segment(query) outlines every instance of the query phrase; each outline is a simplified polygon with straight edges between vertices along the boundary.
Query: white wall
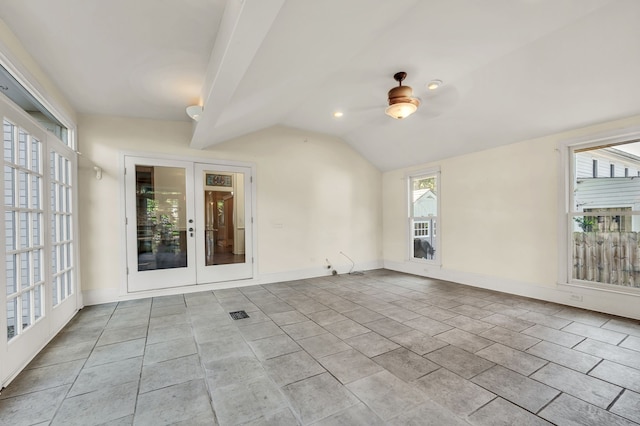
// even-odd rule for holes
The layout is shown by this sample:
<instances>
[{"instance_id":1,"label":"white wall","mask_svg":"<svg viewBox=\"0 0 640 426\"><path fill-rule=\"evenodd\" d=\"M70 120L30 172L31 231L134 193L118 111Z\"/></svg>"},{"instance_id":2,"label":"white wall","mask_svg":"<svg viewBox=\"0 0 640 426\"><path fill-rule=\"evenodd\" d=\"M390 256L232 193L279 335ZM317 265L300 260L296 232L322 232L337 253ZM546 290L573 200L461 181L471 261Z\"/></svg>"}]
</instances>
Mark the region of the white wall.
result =
<instances>
[{"instance_id":1,"label":"white wall","mask_svg":"<svg viewBox=\"0 0 640 426\"><path fill-rule=\"evenodd\" d=\"M135 151L193 157L250 162L256 165L257 204L256 211L258 274L261 282L329 274L325 266L325 258L329 258L338 268L338 272L348 272L350 264L339 252L343 251L355 260L357 269L382 267L381 218L381 173L341 140L327 136L281 127L264 130L202 151L188 148L192 124L184 122L173 122L81 115L79 123L80 165L80 237L85 303L89 304L118 299L124 276L121 203L120 156L122 151ZM93 165L103 168L103 180L94 179Z\"/></svg>"},{"instance_id":2,"label":"white wall","mask_svg":"<svg viewBox=\"0 0 640 426\"><path fill-rule=\"evenodd\" d=\"M558 195L563 181L559 176L559 158L558 143L565 140L640 123L640 117L628 119L505 146L448 159L439 162L383 173L383 254L387 268L499 290L629 316L640 317L639 313L632 303L640 301L637 297L592 291L558 286L559 266L559 207ZM441 267L428 265L408 259L408 245L405 175L438 164L441 168L441 191L438 198L441 205L441 216L439 220L439 236L441 240ZM584 296L583 302L577 303L570 298L574 292Z\"/></svg>"},{"instance_id":3,"label":"white wall","mask_svg":"<svg viewBox=\"0 0 640 426\"><path fill-rule=\"evenodd\" d=\"M15 76L20 83L36 90L46 105L54 108L62 116L58 118L68 121L64 124L71 126L75 123L76 117L76 113L67 101L64 95L38 65L31 55L27 52L22 44L15 36L2 19L0 21L0 58L8 60L11 63L9 67L9 71L20 73Z\"/></svg>"}]
</instances>

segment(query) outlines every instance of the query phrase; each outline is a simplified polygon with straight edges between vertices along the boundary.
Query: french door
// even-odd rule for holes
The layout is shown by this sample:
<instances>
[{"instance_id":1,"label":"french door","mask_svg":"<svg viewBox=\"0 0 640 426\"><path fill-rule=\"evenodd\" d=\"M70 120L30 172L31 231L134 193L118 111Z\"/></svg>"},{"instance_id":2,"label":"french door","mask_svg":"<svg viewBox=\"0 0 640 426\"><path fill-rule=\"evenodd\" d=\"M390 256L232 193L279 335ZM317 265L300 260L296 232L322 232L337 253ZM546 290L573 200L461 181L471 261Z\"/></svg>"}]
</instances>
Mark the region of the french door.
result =
<instances>
[{"instance_id":1,"label":"french door","mask_svg":"<svg viewBox=\"0 0 640 426\"><path fill-rule=\"evenodd\" d=\"M3 169L4 183L2 189L4 226L0 228L0 238L4 243L4 262L0 263L0 273L4 276L5 290L0 293L0 329L7 331L0 336L0 387L20 370L77 311L74 199L76 176L76 153L54 136L41 128L30 116L4 97L0 97L0 111L3 127Z\"/></svg>"},{"instance_id":2,"label":"french door","mask_svg":"<svg viewBox=\"0 0 640 426\"><path fill-rule=\"evenodd\" d=\"M125 195L127 250L127 290L132 292L253 278L251 225L251 168L217 164L210 164L132 156L125 156Z\"/></svg>"}]
</instances>

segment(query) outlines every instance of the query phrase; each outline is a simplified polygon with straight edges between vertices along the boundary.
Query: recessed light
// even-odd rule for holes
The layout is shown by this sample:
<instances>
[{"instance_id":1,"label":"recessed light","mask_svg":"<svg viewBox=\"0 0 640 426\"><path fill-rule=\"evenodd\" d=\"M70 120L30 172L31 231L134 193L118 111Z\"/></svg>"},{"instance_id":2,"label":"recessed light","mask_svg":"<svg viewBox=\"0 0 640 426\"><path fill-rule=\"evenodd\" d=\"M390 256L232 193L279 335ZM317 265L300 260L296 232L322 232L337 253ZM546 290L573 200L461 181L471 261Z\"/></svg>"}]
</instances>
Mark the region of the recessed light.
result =
<instances>
[{"instance_id":1,"label":"recessed light","mask_svg":"<svg viewBox=\"0 0 640 426\"><path fill-rule=\"evenodd\" d=\"M333 114L334 117L337 118L343 117L344 113L340 111L335 111Z\"/></svg>"},{"instance_id":2,"label":"recessed light","mask_svg":"<svg viewBox=\"0 0 640 426\"><path fill-rule=\"evenodd\" d=\"M440 80L435 79L437 80L432 80L429 82L428 82L426 86L428 90L436 90L444 83Z\"/></svg>"}]
</instances>

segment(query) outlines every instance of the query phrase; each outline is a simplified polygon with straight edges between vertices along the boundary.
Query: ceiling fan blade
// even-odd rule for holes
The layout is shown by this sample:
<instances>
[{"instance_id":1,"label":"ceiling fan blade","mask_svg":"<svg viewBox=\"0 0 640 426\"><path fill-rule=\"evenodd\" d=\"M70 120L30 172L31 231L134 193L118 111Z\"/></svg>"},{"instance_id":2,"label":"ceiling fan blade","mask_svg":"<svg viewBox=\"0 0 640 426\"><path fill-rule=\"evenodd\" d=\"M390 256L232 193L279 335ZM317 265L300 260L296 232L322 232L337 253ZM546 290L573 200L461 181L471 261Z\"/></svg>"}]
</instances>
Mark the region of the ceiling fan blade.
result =
<instances>
[{"instance_id":1,"label":"ceiling fan blade","mask_svg":"<svg viewBox=\"0 0 640 426\"><path fill-rule=\"evenodd\" d=\"M431 93L429 93L423 98L423 102L445 108L452 107L459 102L460 98L461 98L460 93L455 86L443 86L443 87Z\"/></svg>"},{"instance_id":2,"label":"ceiling fan blade","mask_svg":"<svg viewBox=\"0 0 640 426\"><path fill-rule=\"evenodd\" d=\"M421 100L421 104L419 110L420 114L429 118L435 118L454 108L461 98L460 93L456 87L452 86L445 86L432 93L430 93Z\"/></svg>"}]
</instances>

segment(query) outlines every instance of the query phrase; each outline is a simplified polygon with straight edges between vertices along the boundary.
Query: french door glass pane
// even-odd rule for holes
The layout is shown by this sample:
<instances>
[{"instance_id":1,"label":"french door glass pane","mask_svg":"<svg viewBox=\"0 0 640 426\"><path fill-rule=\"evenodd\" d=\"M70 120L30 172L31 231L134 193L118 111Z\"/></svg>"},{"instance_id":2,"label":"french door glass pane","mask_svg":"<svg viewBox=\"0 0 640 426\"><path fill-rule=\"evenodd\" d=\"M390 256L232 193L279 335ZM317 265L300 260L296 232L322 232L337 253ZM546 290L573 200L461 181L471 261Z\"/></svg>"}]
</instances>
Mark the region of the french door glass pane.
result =
<instances>
[{"instance_id":1,"label":"french door glass pane","mask_svg":"<svg viewBox=\"0 0 640 426\"><path fill-rule=\"evenodd\" d=\"M65 226L66 222L64 216L60 214L57 215L58 220L59 228L58 226L59 232L59 240L57 241L64 241L66 238Z\"/></svg>"},{"instance_id":2,"label":"french door glass pane","mask_svg":"<svg viewBox=\"0 0 640 426\"><path fill-rule=\"evenodd\" d=\"M16 336L17 332L16 314L17 310L17 299L13 298L7 301L7 338L11 339Z\"/></svg>"},{"instance_id":3,"label":"french door glass pane","mask_svg":"<svg viewBox=\"0 0 640 426\"><path fill-rule=\"evenodd\" d=\"M31 297L32 291L30 291L22 294L21 306L22 312L22 328L24 329L31 325L32 321L31 320Z\"/></svg>"},{"instance_id":4,"label":"french door glass pane","mask_svg":"<svg viewBox=\"0 0 640 426\"><path fill-rule=\"evenodd\" d=\"M31 208L36 209L41 209L41 177L36 175L32 176L31 191Z\"/></svg>"},{"instance_id":5,"label":"french door glass pane","mask_svg":"<svg viewBox=\"0 0 640 426\"><path fill-rule=\"evenodd\" d=\"M17 254L10 254L6 256L6 281L7 295L14 294L17 290L17 281L16 277L17 265Z\"/></svg>"},{"instance_id":6,"label":"french door glass pane","mask_svg":"<svg viewBox=\"0 0 640 426\"><path fill-rule=\"evenodd\" d=\"M30 252L24 252L20 254L20 278L21 288L24 289L32 285L30 274L31 269L30 268Z\"/></svg>"},{"instance_id":7,"label":"french door glass pane","mask_svg":"<svg viewBox=\"0 0 640 426\"><path fill-rule=\"evenodd\" d=\"M35 320L39 319L43 314L43 307L42 309L43 301L43 293L44 295L43 289L44 285L42 284L35 287L34 292L34 316Z\"/></svg>"},{"instance_id":8,"label":"french door glass pane","mask_svg":"<svg viewBox=\"0 0 640 426\"><path fill-rule=\"evenodd\" d=\"M4 202L6 206L14 206L15 194L15 169L9 166L5 166L4 185L5 191L4 198Z\"/></svg>"},{"instance_id":9,"label":"french door glass pane","mask_svg":"<svg viewBox=\"0 0 640 426\"><path fill-rule=\"evenodd\" d=\"M32 213L32 231L33 245L38 246L42 244L41 232L42 222L42 213Z\"/></svg>"},{"instance_id":10,"label":"french door glass pane","mask_svg":"<svg viewBox=\"0 0 640 426\"><path fill-rule=\"evenodd\" d=\"M185 168L157 166L146 166L136 165L136 215L137 233L138 271L187 267L187 230L186 205L186 173Z\"/></svg>"},{"instance_id":11,"label":"french door glass pane","mask_svg":"<svg viewBox=\"0 0 640 426\"><path fill-rule=\"evenodd\" d=\"M66 240L71 240L72 236L72 232L71 217L70 215L66 215L65 218L65 224L66 236L65 234Z\"/></svg>"},{"instance_id":12,"label":"french door glass pane","mask_svg":"<svg viewBox=\"0 0 640 426\"><path fill-rule=\"evenodd\" d=\"M30 224L29 221L29 213L25 212L19 212L19 222L20 248L27 248L30 246L29 237Z\"/></svg>"},{"instance_id":13,"label":"french door glass pane","mask_svg":"<svg viewBox=\"0 0 640 426\"><path fill-rule=\"evenodd\" d=\"M31 162L31 170L37 173L41 173L41 163L40 159L41 153L41 142L34 138L32 139Z\"/></svg>"},{"instance_id":14,"label":"french door glass pane","mask_svg":"<svg viewBox=\"0 0 640 426\"><path fill-rule=\"evenodd\" d=\"M33 273L34 277L33 277L35 284L43 280L42 273L42 254L43 250L41 248L40 250L36 250L32 252L33 258Z\"/></svg>"},{"instance_id":15,"label":"french door glass pane","mask_svg":"<svg viewBox=\"0 0 640 426\"><path fill-rule=\"evenodd\" d=\"M28 133L21 129L19 130L18 147L18 165L26 168L28 165L27 159L28 145Z\"/></svg>"},{"instance_id":16,"label":"french door glass pane","mask_svg":"<svg viewBox=\"0 0 640 426\"><path fill-rule=\"evenodd\" d=\"M18 193L19 201L18 207L23 208L28 208L28 176L27 172L23 171L19 171Z\"/></svg>"},{"instance_id":17,"label":"french door glass pane","mask_svg":"<svg viewBox=\"0 0 640 426\"><path fill-rule=\"evenodd\" d=\"M8 252L16 249L16 228L15 213L12 211L5 211L5 239L6 237L5 250Z\"/></svg>"},{"instance_id":18,"label":"french door glass pane","mask_svg":"<svg viewBox=\"0 0 640 426\"><path fill-rule=\"evenodd\" d=\"M205 266L245 263L245 237L244 196L243 173L205 171L203 178L205 183L203 196L205 201L204 222Z\"/></svg>"},{"instance_id":19,"label":"french door glass pane","mask_svg":"<svg viewBox=\"0 0 640 426\"><path fill-rule=\"evenodd\" d=\"M9 122L5 120L3 124L4 135L3 140L4 138L4 160L10 162L14 162L14 125Z\"/></svg>"},{"instance_id":20,"label":"french door glass pane","mask_svg":"<svg viewBox=\"0 0 640 426\"><path fill-rule=\"evenodd\" d=\"M65 266L65 252L62 245L58 245L57 247L58 255L57 257L59 262L60 270L64 268Z\"/></svg>"}]
</instances>

